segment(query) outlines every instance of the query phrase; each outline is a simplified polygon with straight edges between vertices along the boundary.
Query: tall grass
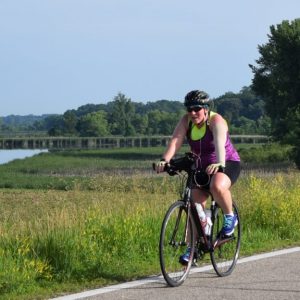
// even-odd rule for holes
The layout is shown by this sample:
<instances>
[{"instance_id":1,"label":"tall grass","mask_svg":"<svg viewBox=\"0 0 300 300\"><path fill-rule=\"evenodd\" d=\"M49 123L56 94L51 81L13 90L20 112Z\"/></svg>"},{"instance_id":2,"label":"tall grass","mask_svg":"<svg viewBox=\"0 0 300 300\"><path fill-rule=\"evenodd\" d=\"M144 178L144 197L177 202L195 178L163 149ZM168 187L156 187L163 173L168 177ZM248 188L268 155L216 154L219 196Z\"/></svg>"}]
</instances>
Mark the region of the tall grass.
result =
<instances>
[{"instance_id":1,"label":"tall grass","mask_svg":"<svg viewBox=\"0 0 300 300\"><path fill-rule=\"evenodd\" d=\"M254 251L260 251L266 248L286 247L290 245L299 245L300 239L300 221L299 217L300 199L300 174L296 173L278 173L272 176L264 174L261 178L255 173L249 175L241 178L239 183L234 188L234 194L239 201L239 208L241 212L243 229L243 246L245 253L251 253Z\"/></svg>"},{"instance_id":2,"label":"tall grass","mask_svg":"<svg viewBox=\"0 0 300 300\"><path fill-rule=\"evenodd\" d=\"M60 191L0 190L0 203L2 208L0 215L0 292L3 299L37 299L37 295L50 295L64 289L70 289L70 285L83 286L102 285L131 279L160 272L157 253L160 227L164 213L169 205L178 198L178 181L175 177L159 176L120 178L111 177L104 180L102 176L93 180L99 191ZM278 174L275 178L261 177L254 175L242 177L232 191L237 200L241 215L243 229L242 248L241 256L256 252L298 244L300 240L300 220L297 215L300 208L300 178L298 173L292 174Z\"/></svg>"},{"instance_id":3,"label":"tall grass","mask_svg":"<svg viewBox=\"0 0 300 300\"><path fill-rule=\"evenodd\" d=\"M159 159L164 150L164 147L153 147L151 148L128 148L114 149L57 151L39 154L33 157L14 161L4 165L0 165L0 188L52 189L61 190L92 190L94 187L94 177L111 175L130 174L134 174L138 171L145 173L151 173L151 163ZM256 145L237 144L243 163L243 167L254 168L269 170L275 167L280 170L285 170L293 165L288 158L289 157L290 147L280 147L276 144ZM181 154L188 151L188 147L182 147Z\"/></svg>"},{"instance_id":4,"label":"tall grass","mask_svg":"<svg viewBox=\"0 0 300 300\"><path fill-rule=\"evenodd\" d=\"M21 160L15 160L7 164L0 165L0 188L52 189L61 190L86 189L93 189L94 177L121 174L128 173L133 174L138 170L150 173L152 161L158 160L163 150L162 148L134 148L130 149L86 150L62 151L41 154Z\"/></svg>"},{"instance_id":5,"label":"tall grass","mask_svg":"<svg viewBox=\"0 0 300 300\"><path fill-rule=\"evenodd\" d=\"M168 205L176 196L177 187L173 183L165 184L170 178L138 178L118 178L112 177L106 178L100 177L94 179L95 189L100 191L83 192L78 190L66 192L53 191L5 190L0 190L0 203L2 208L0 215L0 292L3 296L8 295L11 300L11 293L20 294L23 300L26 294L34 294L41 290L45 285L49 288L58 283L70 283L75 282L85 284L95 281L100 285L110 282L122 281L144 275L158 273L157 245L162 214ZM168 187L171 192L166 194Z\"/></svg>"},{"instance_id":6,"label":"tall grass","mask_svg":"<svg viewBox=\"0 0 300 300\"><path fill-rule=\"evenodd\" d=\"M160 227L165 211L171 203L179 198L180 182L177 176L157 175L150 171L151 162L160 156L161 150L149 154L149 149L135 152L131 150L62 152L51 154L44 154L28 159L15 161L6 165L0 166L0 185L7 188L0 190L0 299L43 299L68 291L75 291L88 287L94 287L159 273L158 244ZM297 214L300 209L300 176L297 171L281 173L245 173L233 187L233 196L237 201L241 215L242 225L242 256L257 252L296 245L300 242L300 219ZM129 168L131 176L126 176Z\"/></svg>"}]
</instances>

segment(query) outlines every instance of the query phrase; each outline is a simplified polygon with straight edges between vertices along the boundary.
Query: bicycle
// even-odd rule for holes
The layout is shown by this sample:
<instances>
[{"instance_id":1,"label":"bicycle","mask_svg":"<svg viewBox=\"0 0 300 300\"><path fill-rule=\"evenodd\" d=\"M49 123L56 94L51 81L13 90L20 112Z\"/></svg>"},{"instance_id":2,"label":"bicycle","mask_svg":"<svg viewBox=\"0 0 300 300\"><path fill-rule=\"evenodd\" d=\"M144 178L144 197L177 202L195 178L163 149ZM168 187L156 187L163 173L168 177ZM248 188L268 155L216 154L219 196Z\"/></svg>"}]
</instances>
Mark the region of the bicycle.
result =
<instances>
[{"instance_id":1,"label":"bicycle","mask_svg":"<svg viewBox=\"0 0 300 300\"><path fill-rule=\"evenodd\" d=\"M236 203L233 200L233 210L237 217L238 223L232 236L222 236L221 231L223 224L223 212L213 198L209 191L205 190L210 196L211 223L212 221L211 232L209 236L205 235L205 230L201 225L195 205L191 195L192 186L196 183L201 189L204 185L199 183L209 179L209 175L196 169L195 164L195 158L193 154L188 153L183 157L171 160L169 164L166 165L165 170L170 175L182 175L181 171L185 171L183 178L184 186L181 198L170 206L166 213L162 224L160 236L159 249L160 264L162 273L168 285L173 287L181 285L187 277L193 264L196 265L197 261L203 258L205 253L209 253L211 262L217 275L223 277L231 274L236 264L239 254L241 238L241 222ZM187 265L182 265L178 259L185 251L188 245L192 250Z\"/></svg>"}]
</instances>

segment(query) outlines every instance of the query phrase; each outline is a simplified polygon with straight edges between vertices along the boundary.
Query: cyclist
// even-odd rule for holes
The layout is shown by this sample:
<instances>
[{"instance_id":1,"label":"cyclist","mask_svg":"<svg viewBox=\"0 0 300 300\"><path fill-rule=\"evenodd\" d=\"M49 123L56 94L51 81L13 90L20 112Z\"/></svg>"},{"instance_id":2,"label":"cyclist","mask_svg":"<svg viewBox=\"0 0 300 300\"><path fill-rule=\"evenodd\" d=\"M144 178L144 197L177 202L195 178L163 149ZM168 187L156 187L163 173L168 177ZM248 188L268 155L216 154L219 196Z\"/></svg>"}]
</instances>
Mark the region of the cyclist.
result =
<instances>
[{"instance_id":1,"label":"cyclist","mask_svg":"<svg viewBox=\"0 0 300 300\"><path fill-rule=\"evenodd\" d=\"M180 148L185 140L187 140L193 153L197 155L197 168L204 170L210 177L210 182L208 188L216 201L223 211L224 215L223 227L220 233L224 236L228 236L232 235L237 224L237 218L232 209L232 198L230 188L237 179L240 173L240 158L230 139L228 131L227 123L221 115L210 110L210 100L209 96L206 92L198 90L193 90L186 95L184 102L187 112L178 123L174 131L171 139L160 161L155 166L157 173L163 172L166 163L168 163ZM192 196L195 202L201 203L204 209L208 194L203 189L199 189L196 184L192 191ZM184 263L188 261L191 249L188 248L185 254L180 257L180 262Z\"/></svg>"}]
</instances>

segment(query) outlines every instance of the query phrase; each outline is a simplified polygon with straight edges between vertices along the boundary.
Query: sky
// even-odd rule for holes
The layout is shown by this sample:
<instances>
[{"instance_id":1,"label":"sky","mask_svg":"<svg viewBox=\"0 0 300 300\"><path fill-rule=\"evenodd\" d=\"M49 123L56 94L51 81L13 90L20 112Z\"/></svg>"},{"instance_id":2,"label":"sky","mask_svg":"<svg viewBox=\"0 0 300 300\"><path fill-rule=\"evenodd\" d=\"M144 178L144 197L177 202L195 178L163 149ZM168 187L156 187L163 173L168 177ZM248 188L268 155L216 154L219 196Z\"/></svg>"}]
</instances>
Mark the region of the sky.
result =
<instances>
[{"instance_id":1,"label":"sky","mask_svg":"<svg viewBox=\"0 0 300 300\"><path fill-rule=\"evenodd\" d=\"M259 58L258 46L267 43L271 25L278 25L284 20L294 20L300 16L300 0L294 0L183 0L14 0L0 0L0 116L21 115L63 114L67 109L75 109L88 103L97 104L112 101L120 92L133 101L146 103L163 99L182 101L187 92L194 89L206 90L212 98L218 97L229 91L237 93L245 86L249 86L253 77L249 64L255 64L255 60Z\"/></svg>"}]
</instances>

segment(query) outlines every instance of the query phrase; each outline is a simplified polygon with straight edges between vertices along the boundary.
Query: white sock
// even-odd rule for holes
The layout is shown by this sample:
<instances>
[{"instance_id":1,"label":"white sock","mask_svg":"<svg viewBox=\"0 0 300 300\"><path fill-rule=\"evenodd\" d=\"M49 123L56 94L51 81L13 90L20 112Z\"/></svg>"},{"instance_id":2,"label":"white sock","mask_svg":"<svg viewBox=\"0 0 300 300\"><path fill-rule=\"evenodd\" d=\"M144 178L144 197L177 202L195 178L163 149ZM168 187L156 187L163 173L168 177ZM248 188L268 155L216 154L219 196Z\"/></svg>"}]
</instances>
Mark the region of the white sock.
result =
<instances>
[{"instance_id":1,"label":"white sock","mask_svg":"<svg viewBox=\"0 0 300 300\"><path fill-rule=\"evenodd\" d=\"M234 215L234 213L228 213L230 214L225 214L225 216L229 216L233 217Z\"/></svg>"}]
</instances>

